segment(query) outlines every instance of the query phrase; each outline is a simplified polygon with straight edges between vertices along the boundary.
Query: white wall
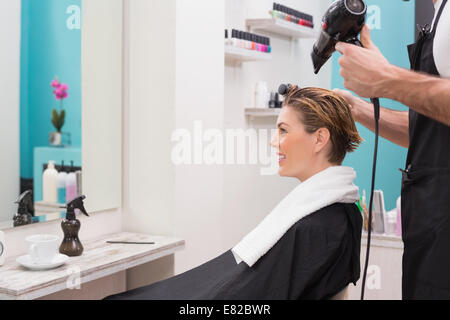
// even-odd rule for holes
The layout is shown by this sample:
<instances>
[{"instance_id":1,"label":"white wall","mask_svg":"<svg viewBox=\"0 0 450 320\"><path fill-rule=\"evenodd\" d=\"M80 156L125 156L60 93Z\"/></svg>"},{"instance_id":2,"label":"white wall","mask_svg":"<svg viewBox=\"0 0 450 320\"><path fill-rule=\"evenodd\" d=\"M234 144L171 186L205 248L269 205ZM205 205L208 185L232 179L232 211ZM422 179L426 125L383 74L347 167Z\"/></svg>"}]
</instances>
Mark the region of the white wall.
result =
<instances>
[{"instance_id":1,"label":"white wall","mask_svg":"<svg viewBox=\"0 0 450 320\"><path fill-rule=\"evenodd\" d=\"M82 85L82 166L83 170L82 185L83 193L87 196L85 206L94 212L121 207L122 190L121 186L122 154L122 58L123 0L83 0L82 5Z\"/></svg>"},{"instance_id":2,"label":"white wall","mask_svg":"<svg viewBox=\"0 0 450 320\"><path fill-rule=\"evenodd\" d=\"M175 26L176 6L175 1L146 0L124 0L124 80L123 141L124 158L123 167L123 229L127 231L166 235L173 235L173 225L175 170L170 160L170 139L175 123ZM173 275L173 257L147 264L127 271L127 288L132 289ZM164 12L164 14L153 14L156 12Z\"/></svg>"},{"instance_id":3,"label":"white wall","mask_svg":"<svg viewBox=\"0 0 450 320\"><path fill-rule=\"evenodd\" d=\"M194 1L184 0L177 0L176 65L176 128L184 128L193 131L193 121L201 120L203 130L223 128L224 100L224 51L223 44L224 6L225 0L198 0ZM189 269L215 257L221 252L222 246L221 233L224 227L222 223L223 187L223 167L219 165L180 165L176 165L175 206L174 210L175 226L174 233L186 240L188 250L183 251L175 256L175 273Z\"/></svg>"},{"instance_id":4,"label":"white wall","mask_svg":"<svg viewBox=\"0 0 450 320\"><path fill-rule=\"evenodd\" d=\"M270 91L276 91L281 83L293 83L302 87L313 86L329 88L331 81L331 64L327 64L321 71L319 75L314 75L310 55L315 39L302 39L293 41L278 36L268 35L271 39L273 60L265 62L246 62L239 65L225 65L225 112L224 116L226 128L242 128L275 129L276 117L271 118L255 119L252 124L244 117L244 109L253 107L254 101L254 89L256 82L262 80L267 82ZM231 165L225 167L224 178L224 210L226 218L223 222L224 228L224 247L231 247L256 226L276 205L284 196L298 184L297 180L277 176L264 176L260 175L260 165ZM225 9L226 17L226 29L232 29L245 30L245 19L268 18L273 1L267 0L227 0ZM283 4L314 16L315 29L318 30L323 13L329 1L283 0Z\"/></svg>"},{"instance_id":5,"label":"white wall","mask_svg":"<svg viewBox=\"0 0 450 320\"><path fill-rule=\"evenodd\" d=\"M17 206L13 203L19 195L20 185L20 160L19 155L20 143L19 128L20 124L19 120L20 100L20 26L21 0L0 1L0 41L2 49L0 53L0 146L1 153L0 164L0 222L13 219L12 218Z\"/></svg>"},{"instance_id":6,"label":"white wall","mask_svg":"<svg viewBox=\"0 0 450 320\"><path fill-rule=\"evenodd\" d=\"M173 131L177 128L192 130L194 120L202 120L205 128L223 128L223 107L224 57L223 48L224 2L203 0L187 1L134 0L126 2L127 9L125 41L128 45L127 55L124 124L125 159L123 224L125 230L172 235L186 239L186 249L176 255L175 273L182 272L216 256L221 248L221 235L220 217L222 210L222 168L210 166L175 166L170 158L173 144L171 140ZM155 265L150 263L148 267L128 273L129 288L149 282ZM164 12L164 15L154 15L153 12Z\"/></svg>"}]
</instances>

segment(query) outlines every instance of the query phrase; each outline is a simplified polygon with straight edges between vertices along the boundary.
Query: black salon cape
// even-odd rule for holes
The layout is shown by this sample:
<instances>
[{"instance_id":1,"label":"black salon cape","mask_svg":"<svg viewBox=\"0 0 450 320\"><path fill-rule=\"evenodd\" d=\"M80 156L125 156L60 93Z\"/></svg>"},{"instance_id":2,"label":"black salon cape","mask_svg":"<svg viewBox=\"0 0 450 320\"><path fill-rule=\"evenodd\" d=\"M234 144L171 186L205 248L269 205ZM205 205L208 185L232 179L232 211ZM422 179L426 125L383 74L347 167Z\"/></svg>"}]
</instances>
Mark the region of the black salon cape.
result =
<instances>
[{"instance_id":1,"label":"black salon cape","mask_svg":"<svg viewBox=\"0 0 450 320\"><path fill-rule=\"evenodd\" d=\"M230 249L216 258L188 271L168 279L140 288L105 298L113 300L243 300L324 299L328 299L342 290L350 283L356 283L360 276L360 247L362 224L361 215L356 205L336 203L307 216L293 225L275 245L251 267L244 262L237 264Z\"/></svg>"}]
</instances>

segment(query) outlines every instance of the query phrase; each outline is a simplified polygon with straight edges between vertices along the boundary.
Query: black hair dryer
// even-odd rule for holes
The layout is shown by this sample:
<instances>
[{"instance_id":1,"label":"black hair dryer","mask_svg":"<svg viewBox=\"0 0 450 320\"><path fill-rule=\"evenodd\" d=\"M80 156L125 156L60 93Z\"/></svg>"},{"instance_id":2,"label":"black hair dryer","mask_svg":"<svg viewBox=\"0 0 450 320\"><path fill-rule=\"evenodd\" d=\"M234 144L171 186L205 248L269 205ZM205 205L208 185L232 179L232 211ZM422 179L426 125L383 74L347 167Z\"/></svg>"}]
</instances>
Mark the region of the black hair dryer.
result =
<instances>
[{"instance_id":1,"label":"black hair dryer","mask_svg":"<svg viewBox=\"0 0 450 320\"><path fill-rule=\"evenodd\" d=\"M357 37L361 31L364 24L367 10L366 4L361 0L337 0L330 5L322 20L322 25L319 39L317 41L314 45L311 55L314 68L314 73L317 74L321 68L328 60L335 51L335 46L337 42L346 42L362 46Z\"/></svg>"}]
</instances>

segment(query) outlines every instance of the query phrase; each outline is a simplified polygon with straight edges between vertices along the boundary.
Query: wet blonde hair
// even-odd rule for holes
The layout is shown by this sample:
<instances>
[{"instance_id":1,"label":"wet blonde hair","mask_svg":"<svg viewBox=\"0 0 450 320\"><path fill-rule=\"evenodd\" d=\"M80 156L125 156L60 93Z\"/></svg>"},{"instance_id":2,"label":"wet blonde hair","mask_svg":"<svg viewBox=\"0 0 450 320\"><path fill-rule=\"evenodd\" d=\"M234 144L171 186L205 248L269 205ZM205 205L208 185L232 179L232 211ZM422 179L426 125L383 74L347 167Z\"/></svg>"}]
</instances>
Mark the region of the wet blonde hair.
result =
<instances>
[{"instance_id":1,"label":"wet blonde hair","mask_svg":"<svg viewBox=\"0 0 450 320\"><path fill-rule=\"evenodd\" d=\"M332 143L332 148L328 157L329 163L341 165L345 157L348 152L352 152L358 148L362 140L357 130L350 106L343 97L332 91L320 88L300 88L293 86L289 90L283 103L283 107L291 107L298 112L300 120L305 127L306 131L311 134L322 128L327 128L330 133L330 139Z\"/></svg>"}]
</instances>

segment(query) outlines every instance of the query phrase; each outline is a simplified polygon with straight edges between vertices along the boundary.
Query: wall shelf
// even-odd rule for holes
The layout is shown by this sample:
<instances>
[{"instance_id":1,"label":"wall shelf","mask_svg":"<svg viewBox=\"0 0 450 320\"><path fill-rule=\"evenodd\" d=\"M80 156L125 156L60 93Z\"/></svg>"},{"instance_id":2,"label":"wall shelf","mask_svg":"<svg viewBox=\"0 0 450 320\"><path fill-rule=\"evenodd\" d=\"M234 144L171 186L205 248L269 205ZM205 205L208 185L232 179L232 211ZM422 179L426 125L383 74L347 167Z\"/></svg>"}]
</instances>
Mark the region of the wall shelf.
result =
<instances>
[{"instance_id":1,"label":"wall shelf","mask_svg":"<svg viewBox=\"0 0 450 320\"><path fill-rule=\"evenodd\" d=\"M252 32L261 32L269 34L273 34L296 39L303 38L316 38L317 33L314 29L307 27L295 24L291 22L279 19L273 18L269 18L265 19L247 19L246 24L247 28Z\"/></svg>"},{"instance_id":2,"label":"wall shelf","mask_svg":"<svg viewBox=\"0 0 450 320\"><path fill-rule=\"evenodd\" d=\"M272 54L251 50L246 49L228 45L225 45L225 62L238 62L261 61L268 61L272 59Z\"/></svg>"},{"instance_id":3,"label":"wall shelf","mask_svg":"<svg viewBox=\"0 0 450 320\"><path fill-rule=\"evenodd\" d=\"M245 110L245 115L251 117L276 117L279 115L281 108L248 108L246 109Z\"/></svg>"}]
</instances>

